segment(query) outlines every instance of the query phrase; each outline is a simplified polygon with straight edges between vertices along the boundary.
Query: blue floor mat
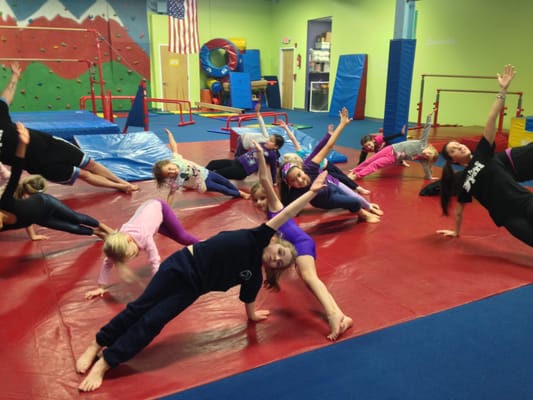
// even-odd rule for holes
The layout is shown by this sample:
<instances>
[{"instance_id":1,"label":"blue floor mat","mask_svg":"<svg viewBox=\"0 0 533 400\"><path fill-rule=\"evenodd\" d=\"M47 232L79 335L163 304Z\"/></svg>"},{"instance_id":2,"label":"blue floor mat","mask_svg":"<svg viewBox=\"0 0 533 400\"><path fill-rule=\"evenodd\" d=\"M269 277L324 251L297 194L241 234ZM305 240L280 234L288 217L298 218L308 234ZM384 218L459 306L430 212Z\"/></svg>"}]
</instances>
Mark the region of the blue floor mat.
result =
<instances>
[{"instance_id":1,"label":"blue floor mat","mask_svg":"<svg viewBox=\"0 0 533 400\"><path fill-rule=\"evenodd\" d=\"M41 131L64 139L73 142L74 135L113 134L120 132L118 125L99 117L88 111L64 110L66 111L28 112L13 112L11 115L13 121L21 121L29 128Z\"/></svg>"},{"instance_id":2,"label":"blue floor mat","mask_svg":"<svg viewBox=\"0 0 533 400\"><path fill-rule=\"evenodd\" d=\"M152 168L155 162L159 160L172 158L172 153L168 147L157 135L150 131L145 132L132 132L125 134L81 135L74 135L75 143L88 155L105 166L121 178L128 181L135 181L152 179Z\"/></svg>"},{"instance_id":3,"label":"blue floor mat","mask_svg":"<svg viewBox=\"0 0 533 400\"><path fill-rule=\"evenodd\" d=\"M533 285L528 285L505 293L359 337L338 343L212 383L166 397L165 400L282 399L349 399L382 400L386 399L433 400L465 399L474 400L499 400L503 399L524 400L533 398L533 380L531 374L533 347L531 336L533 329Z\"/></svg>"}]
</instances>

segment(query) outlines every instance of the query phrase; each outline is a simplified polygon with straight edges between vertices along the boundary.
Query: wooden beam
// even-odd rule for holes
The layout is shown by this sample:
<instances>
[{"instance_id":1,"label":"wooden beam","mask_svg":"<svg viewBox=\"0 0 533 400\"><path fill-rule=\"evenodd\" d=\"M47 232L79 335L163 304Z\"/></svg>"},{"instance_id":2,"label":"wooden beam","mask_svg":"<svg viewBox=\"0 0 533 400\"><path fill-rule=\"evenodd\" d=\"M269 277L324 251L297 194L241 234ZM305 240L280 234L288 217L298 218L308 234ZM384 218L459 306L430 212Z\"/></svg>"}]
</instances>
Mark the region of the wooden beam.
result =
<instances>
[{"instance_id":1,"label":"wooden beam","mask_svg":"<svg viewBox=\"0 0 533 400\"><path fill-rule=\"evenodd\" d=\"M244 109L226 106L209 103L201 102L195 102L196 106L199 108L206 108L212 110L217 110L222 111L231 112L239 114L243 113L245 111Z\"/></svg>"}]
</instances>

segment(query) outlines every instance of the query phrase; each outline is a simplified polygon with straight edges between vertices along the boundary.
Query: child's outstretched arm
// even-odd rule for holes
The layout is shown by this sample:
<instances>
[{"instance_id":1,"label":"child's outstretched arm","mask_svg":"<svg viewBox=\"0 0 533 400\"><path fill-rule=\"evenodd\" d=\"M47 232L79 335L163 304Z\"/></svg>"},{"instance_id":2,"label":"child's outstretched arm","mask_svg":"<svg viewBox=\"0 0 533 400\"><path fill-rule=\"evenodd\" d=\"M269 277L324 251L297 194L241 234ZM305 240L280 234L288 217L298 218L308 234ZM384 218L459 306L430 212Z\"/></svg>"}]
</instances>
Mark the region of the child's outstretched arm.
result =
<instances>
[{"instance_id":1,"label":"child's outstretched arm","mask_svg":"<svg viewBox=\"0 0 533 400\"><path fill-rule=\"evenodd\" d=\"M266 224L276 231L286 222L291 218L297 216L302 209L307 205L309 201L313 199L319 191L326 187L325 180L327 176L327 171L323 171L315 180L308 191L285 207L281 212L269 220Z\"/></svg>"},{"instance_id":2,"label":"child's outstretched arm","mask_svg":"<svg viewBox=\"0 0 533 400\"><path fill-rule=\"evenodd\" d=\"M5 87L0 95L0 97L4 98L8 105L12 103L17 85L21 72L21 68L19 62L15 62L10 65L12 73L11 77L6 87Z\"/></svg>"},{"instance_id":3,"label":"child's outstretched arm","mask_svg":"<svg viewBox=\"0 0 533 400\"><path fill-rule=\"evenodd\" d=\"M258 175L262 186L265 191L266 197L267 195L268 209L272 212L277 212L281 210L283 206L277 195L273 186L271 175L267 169L267 167L263 153L263 149L261 145L254 141L254 144L257 150L258 170Z\"/></svg>"},{"instance_id":4,"label":"child's outstretched arm","mask_svg":"<svg viewBox=\"0 0 533 400\"><path fill-rule=\"evenodd\" d=\"M496 120L505 102L505 97L509 86L516 72L514 66L509 64L504 66L504 70L503 75L497 74L498 83L500 87L500 91L491 107L485 127L483 135L490 144L494 143L497 129L496 128Z\"/></svg>"},{"instance_id":5,"label":"child's outstretched arm","mask_svg":"<svg viewBox=\"0 0 533 400\"><path fill-rule=\"evenodd\" d=\"M301 150L301 146L299 142L293 132L287 125L284 121L280 119L279 125L284 129L287 135L293 144L294 146L296 151L300 151Z\"/></svg>"},{"instance_id":6,"label":"child's outstretched arm","mask_svg":"<svg viewBox=\"0 0 533 400\"><path fill-rule=\"evenodd\" d=\"M166 128L164 129L167 135L169 142L169 146L172 153L176 153L179 154L178 151L178 147L176 142L171 131L168 129Z\"/></svg>"},{"instance_id":7,"label":"child's outstretched arm","mask_svg":"<svg viewBox=\"0 0 533 400\"><path fill-rule=\"evenodd\" d=\"M259 101L255 106L256 116L259 123L261 132L264 137L268 139L269 135L267 131L265 123L260 111L261 109L261 105Z\"/></svg>"},{"instance_id":8,"label":"child's outstretched arm","mask_svg":"<svg viewBox=\"0 0 533 400\"><path fill-rule=\"evenodd\" d=\"M319 164L323 161L332 149L336 142L339 136L346 126L353 120L349 117L347 109L344 107L339 113L340 117L340 121L338 126L336 128L331 134L330 138L322 149L311 159L314 163Z\"/></svg>"}]
</instances>

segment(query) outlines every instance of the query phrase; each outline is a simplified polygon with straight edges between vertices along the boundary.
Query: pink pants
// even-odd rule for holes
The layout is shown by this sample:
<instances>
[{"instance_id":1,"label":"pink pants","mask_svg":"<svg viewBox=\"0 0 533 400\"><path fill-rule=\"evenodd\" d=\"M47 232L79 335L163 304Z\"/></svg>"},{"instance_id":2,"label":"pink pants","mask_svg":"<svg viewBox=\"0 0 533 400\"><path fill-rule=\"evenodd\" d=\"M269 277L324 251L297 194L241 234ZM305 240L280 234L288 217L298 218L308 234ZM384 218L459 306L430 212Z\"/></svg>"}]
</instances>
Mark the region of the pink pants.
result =
<instances>
[{"instance_id":1,"label":"pink pants","mask_svg":"<svg viewBox=\"0 0 533 400\"><path fill-rule=\"evenodd\" d=\"M381 150L368 159L363 162L354 168L352 172L357 175L358 178L362 178L380 169L397 164L396 154L394 152L392 146L386 146Z\"/></svg>"}]
</instances>

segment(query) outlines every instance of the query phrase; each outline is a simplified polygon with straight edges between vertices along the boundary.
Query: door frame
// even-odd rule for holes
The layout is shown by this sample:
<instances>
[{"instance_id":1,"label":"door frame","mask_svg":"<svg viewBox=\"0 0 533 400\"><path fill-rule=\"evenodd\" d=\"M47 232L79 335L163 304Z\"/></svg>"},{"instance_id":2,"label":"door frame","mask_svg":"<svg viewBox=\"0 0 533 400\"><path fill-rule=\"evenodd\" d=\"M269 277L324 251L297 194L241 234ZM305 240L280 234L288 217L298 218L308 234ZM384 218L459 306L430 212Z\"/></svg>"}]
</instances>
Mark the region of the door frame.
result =
<instances>
[{"instance_id":1,"label":"door frame","mask_svg":"<svg viewBox=\"0 0 533 400\"><path fill-rule=\"evenodd\" d=\"M168 44L159 44L160 70L160 74L159 91L161 98L165 98L165 92L164 87L165 79L166 75L164 75L164 61L162 55L164 51L168 51ZM178 100L189 100L191 91L190 84L190 72L189 59L188 55L184 54L175 54L185 63L186 77L185 84L185 88L187 92L186 98ZM163 110L167 111L168 107L174 105L170 103L161 103L157 105Z\"/></svg>"}]
</instances>

